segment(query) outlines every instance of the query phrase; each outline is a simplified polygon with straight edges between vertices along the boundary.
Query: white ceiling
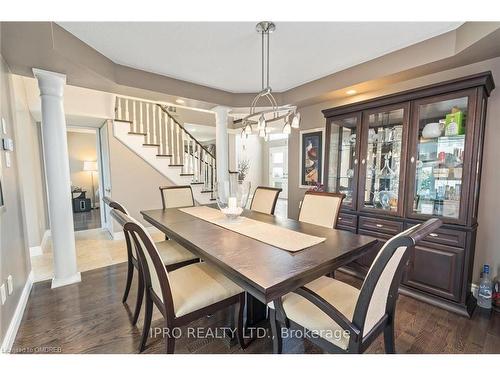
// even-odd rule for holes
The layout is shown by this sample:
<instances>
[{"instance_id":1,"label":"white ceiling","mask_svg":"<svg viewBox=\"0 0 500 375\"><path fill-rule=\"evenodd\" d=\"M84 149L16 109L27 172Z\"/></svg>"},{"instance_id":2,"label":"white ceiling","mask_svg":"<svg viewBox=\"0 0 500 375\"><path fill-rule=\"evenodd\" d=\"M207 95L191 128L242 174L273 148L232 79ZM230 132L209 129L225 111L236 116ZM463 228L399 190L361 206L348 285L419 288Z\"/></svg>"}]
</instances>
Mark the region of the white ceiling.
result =
<instances>
[{"instance_id":1,"label":"white ceiling","mask_svg":"<svg viewBox=\"0 0 500 375\"><path fill-rule=\"evenodd\" d=\"M92 47L117 63L187 81L233 92L256 92L260 90L261 74L261 39L255 30L255 24L246 22L208 22L204 23L158 22L59 22L61 26ZM278 22L276 31L270 37L270 83L274 91L283 91L353 66L457 28L461 22L338 22L322 23Z\"/></svg>"}]
</instances>

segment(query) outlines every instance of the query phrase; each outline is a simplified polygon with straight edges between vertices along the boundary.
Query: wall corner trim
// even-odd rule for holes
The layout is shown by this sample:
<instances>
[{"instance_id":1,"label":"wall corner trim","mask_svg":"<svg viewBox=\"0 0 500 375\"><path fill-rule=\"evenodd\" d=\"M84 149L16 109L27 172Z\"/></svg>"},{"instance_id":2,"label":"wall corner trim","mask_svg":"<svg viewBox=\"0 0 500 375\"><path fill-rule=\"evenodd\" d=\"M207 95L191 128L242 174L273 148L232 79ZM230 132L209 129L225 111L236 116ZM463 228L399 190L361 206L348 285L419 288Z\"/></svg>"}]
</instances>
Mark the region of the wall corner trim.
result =
<instances>
[{"instance_id":1,"label":"wall corner trim","mask_svg":"<svg viewBox=\"0 0 500 375\"><path fill-rule=\"evenodd\" d=\"M1 348L1 353L10 353L23 317L25 309L26 308L30 293L32 288L34 276L33 270L31 270L30 274L29 274L22 292L18 303L15 311L5 335Z\"/></svg>"}]
</instances>

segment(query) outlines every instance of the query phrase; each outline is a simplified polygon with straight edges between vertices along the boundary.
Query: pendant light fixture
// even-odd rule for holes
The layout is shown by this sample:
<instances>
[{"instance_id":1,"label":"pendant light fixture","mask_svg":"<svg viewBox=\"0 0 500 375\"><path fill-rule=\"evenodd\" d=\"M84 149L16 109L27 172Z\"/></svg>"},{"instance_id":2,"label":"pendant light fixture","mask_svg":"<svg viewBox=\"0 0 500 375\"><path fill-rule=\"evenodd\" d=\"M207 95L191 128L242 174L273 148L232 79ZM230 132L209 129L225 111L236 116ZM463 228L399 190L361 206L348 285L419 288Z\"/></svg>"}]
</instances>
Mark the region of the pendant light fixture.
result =
<instances>
[{"instance_id":1,"label":"pendant light fixture","mask_svg":"<svg viewBox=\"0 0 500 375\"><path fill-rule=\"evenodd\" d=\"M270 124L280 120L286 120L282 130L284 134L291 134L291 128L298 129L300 124L300 114L294 106L284 105L286 106L278 106L277 102L272 94L272 90L269 83L269 40L270 34L277 28L274 23L267 21L263 21L256 24L256 31L261 34L262 48L262 60L261 91L256 95L251 104L249 115L243 118L242 122L245 134L251 134L253 129L252 126L256 125L259 136L264 137L267 141L270 130ZM262 98L270 108L259 111L255 108Z\"/></svg>"}]
</instances>

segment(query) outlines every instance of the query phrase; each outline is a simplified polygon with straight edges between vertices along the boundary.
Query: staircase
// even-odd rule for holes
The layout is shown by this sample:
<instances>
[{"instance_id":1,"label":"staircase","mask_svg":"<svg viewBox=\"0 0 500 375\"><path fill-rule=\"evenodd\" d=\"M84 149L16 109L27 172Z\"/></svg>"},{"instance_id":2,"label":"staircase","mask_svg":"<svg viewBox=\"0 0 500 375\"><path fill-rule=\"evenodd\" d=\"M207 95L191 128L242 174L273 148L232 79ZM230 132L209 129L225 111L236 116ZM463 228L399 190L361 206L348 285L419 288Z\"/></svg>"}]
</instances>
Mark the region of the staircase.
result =
<instances>
[{"instance_id":1,"label":"staircase","mask_svg":"<svg viewBox=\"0 0 500 375\"><path fill-rule=\"evenodd\" d=\"M117 96L115 106L115 118L113 126L113 134L122 143L176 185L191 185L195 200L200 204L212 203L215 199L214 188L216 177L216 157L211 153L186 130L168 111L166 106L154 102Z\"/></svg>"}]
</instances>

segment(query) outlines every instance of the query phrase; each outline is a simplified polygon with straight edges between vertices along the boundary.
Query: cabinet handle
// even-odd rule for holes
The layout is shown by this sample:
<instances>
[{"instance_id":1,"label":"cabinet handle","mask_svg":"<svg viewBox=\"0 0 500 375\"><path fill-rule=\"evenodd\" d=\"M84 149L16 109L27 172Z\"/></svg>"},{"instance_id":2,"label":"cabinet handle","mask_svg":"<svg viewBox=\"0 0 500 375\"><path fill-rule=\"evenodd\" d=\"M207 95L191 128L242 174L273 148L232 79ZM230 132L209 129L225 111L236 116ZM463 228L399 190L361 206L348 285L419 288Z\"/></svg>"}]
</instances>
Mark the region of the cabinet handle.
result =
<instances>
[{"instance_id":1,"label":"cabinet handle","mask_svg":"<svg viewBox=\"0 0 500 375\"><path fill-rule=\"evenodd\" d=\"M415 161L415 157L412 156L410 160L411 163L413 164Z\"/></svg>"},{"instance_id":2,"label":"cabinet handle","mask_svg":"<svg viewBox=\"0 0 500 375\"><path fill-rule=\"evenodd\" d=\"M362 159L361 163L364 165L365 163L365 159Z\"/></svg>"},{"instance_id":3,"label":"cabinet handle","mask_svg":"<svg viewBox=\"0 0 500 375\"><path fill-rule=\"evenodd\" d=\"M355 165L359 164L358 163L358 159L355 159L354 162Z\"/></svg>"},{"instance_id":4,"label":"cabinet handle","mask_svg":"<svg viewBox=\"0 0 500 375\"><path fill-rule=\"evenodd\" d=\"M381 228L384 226L381 224L376 224L376 227Z\"/></svg>"},{"instance_id":5,"label":"cabinet handle","mask_svg":"<svg viewBox=\"0 0 500 375\"><path fill-rule=\"evenodd\" d=\"M438 237L438 234L434 233L430 233L429 236L434 237Z\"/></svg>"}]
</instances>

